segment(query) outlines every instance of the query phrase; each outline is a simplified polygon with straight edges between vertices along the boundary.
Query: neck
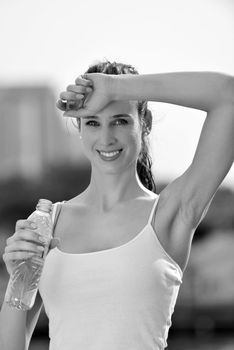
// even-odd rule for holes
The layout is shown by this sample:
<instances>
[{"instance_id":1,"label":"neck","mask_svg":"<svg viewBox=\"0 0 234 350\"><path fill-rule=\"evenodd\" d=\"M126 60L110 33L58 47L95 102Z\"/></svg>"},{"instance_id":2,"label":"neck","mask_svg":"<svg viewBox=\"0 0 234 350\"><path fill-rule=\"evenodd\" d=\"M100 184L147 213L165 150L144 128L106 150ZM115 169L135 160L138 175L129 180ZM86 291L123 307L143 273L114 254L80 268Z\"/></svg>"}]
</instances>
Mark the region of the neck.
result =
<instances>
[{"instance_id":1,"label":"neck","mask_svg":"<svg viewBox=\"0 0 234 350\"><path fill-rule=\"evenodd\" d=\"M92 170L90 183L88 187L83 194L83 198L89 205L94 206L100 211L107 211L116 205L129 200L137 196L145 194L147 190L141 183L138 176L135 165L129 168L125 172L110 174L112 173L100 173L96 168Z\"/></svg>"}]
</instances>

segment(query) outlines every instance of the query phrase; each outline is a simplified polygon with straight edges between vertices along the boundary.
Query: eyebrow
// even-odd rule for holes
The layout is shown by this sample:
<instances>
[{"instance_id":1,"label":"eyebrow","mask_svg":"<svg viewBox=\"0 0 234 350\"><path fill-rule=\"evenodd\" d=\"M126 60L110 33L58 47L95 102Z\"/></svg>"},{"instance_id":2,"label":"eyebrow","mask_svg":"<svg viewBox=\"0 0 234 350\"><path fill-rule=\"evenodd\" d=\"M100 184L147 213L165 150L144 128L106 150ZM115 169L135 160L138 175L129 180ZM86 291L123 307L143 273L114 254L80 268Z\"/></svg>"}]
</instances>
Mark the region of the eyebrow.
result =
<instances>
[{"instance_id":1,"label":"eyebrow","mask_svg":"<svg viewBox=\"0 0 234 350\"><path fill-rule=\"evenodd\" d=\"M113 115L112 118L117 119L115 118L125 117L130 118L133 116L126 114L117 114L119 115ZM95 115L93 116L85 116L81 118L83 119L99 119L99 117Z\"/></svg>"}]
</instances>

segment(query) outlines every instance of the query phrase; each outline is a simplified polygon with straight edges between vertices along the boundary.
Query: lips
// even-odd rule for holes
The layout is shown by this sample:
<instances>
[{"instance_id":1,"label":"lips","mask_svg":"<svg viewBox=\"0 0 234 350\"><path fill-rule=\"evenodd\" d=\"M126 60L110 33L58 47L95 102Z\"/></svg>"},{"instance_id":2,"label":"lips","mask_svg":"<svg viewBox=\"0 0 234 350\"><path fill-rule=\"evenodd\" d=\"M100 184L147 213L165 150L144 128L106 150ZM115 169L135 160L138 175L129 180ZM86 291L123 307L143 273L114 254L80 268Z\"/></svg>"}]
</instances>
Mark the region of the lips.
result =
<instances>
[{"instance_id":1,"label":"lips","mask_svg":"<svg viewBox=\"0 0 234 350\"><path fill-rule=\"evenodd\" d=\"M107 151L103 151L97 150L97 151L99 154L101 159L107 161L111 161L117 159L122 151L122 149L118 149L120 150Z\"/></svg>"}]
</instances>

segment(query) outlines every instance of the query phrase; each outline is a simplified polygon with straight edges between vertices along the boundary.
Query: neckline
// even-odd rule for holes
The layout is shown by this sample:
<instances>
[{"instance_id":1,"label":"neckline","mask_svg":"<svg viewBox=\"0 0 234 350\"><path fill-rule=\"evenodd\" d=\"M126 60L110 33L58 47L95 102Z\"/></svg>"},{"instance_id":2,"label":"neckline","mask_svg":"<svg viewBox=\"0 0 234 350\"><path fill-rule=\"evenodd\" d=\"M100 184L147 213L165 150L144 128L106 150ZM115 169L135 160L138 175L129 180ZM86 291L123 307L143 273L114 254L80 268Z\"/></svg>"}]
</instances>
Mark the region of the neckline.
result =
<instances>
[{"instance_id":1,"label":"neckline","mask_svg":"<svg viewBox=\"0 0 234 350\"><path fill-rule=\"evenodd\" d=\"M77 253L71 253L65 252L60 249L56 246L54 249L60 253L65 255L72 256L88 256L100 254L104 253L108 253L113 251L118 250L125 247L129 245L139 238L144 232L147 227L150 226L152 229L152 225L148 221L147 223L143 228L137 235L127 242L115 247L91 252Z\"/></svg>"},{"instance_id":2,"label":"neckline","mask_svg":"<svg viewBox=\"0 0 234 350\"><path fill-rule=\"evenodd\" d=\"M65 252L60 249L56 246L54 249L60 253L65 255L78 256L85 256L111 252L122 248L130 244L140 237L147 227L150 226L150 229L153 229L151 224L153 215L155 210L157 209L158 202L160 197L160 193L158 196L157 193L154 197L154 202L152 206L151 210L149 214L147 222L140 232L131 239L131 240L116 247L105 249L100 250L91 252L81 253L73 253ZM66 202L67 201L63 201L62 203Z\"/></svg>"},{"instance_id":3,"label":"neckline","mask_svg":"<svg viewBox=\"0 0 234 350\"><path fill-rule=\"evenodd\" d=\"M131 245L133 243L144 234L148 226L150 230L156 240L158 245L162 252L168 258L170 262L172 262L179 272L179 273L182 279L183 275L183 272L181 268L177 262L166 252L164 248L161 244L155 231L151 223L149 221L145 226L134 238L127 242L119 246L111 248L101 250L92 252L80 253L71 253L65 252L58 248L57 246L51 250L54 250L60 254L66 256L80 257L93 256L97 256L101 254L106 254L110 253L114 251L120 250Z\"/></svg>"}]
</instances>

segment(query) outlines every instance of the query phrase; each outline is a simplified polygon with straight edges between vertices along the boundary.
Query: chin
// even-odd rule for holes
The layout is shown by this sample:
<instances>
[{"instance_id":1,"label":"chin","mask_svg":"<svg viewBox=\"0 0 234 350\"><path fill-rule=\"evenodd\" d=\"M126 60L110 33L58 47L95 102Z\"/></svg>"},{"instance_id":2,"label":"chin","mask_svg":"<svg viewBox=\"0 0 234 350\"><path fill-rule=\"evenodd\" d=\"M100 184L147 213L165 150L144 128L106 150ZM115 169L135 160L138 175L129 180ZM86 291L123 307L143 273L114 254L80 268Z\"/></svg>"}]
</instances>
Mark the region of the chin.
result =
<instances>
[{"instance_id":1,"label":"chin","mask_svg":"<svg viewBox=\"0 0 234 350\"><path fill-rule=\"evenodd\" d=\"M92 164L92 168L93 167L100 173L104 175L117 175L121 176L123 174L127 172L132 172L133 167L135 170L136 168L136 160L132 160L132 161L127 163L127 162L116 164L118 163L112 164L105 164L101 166L99 165L101 164Z\"/></svg>"}]
</instances>

